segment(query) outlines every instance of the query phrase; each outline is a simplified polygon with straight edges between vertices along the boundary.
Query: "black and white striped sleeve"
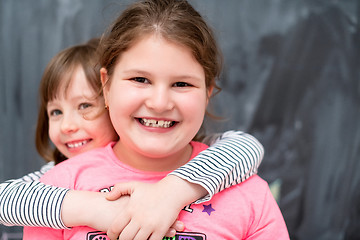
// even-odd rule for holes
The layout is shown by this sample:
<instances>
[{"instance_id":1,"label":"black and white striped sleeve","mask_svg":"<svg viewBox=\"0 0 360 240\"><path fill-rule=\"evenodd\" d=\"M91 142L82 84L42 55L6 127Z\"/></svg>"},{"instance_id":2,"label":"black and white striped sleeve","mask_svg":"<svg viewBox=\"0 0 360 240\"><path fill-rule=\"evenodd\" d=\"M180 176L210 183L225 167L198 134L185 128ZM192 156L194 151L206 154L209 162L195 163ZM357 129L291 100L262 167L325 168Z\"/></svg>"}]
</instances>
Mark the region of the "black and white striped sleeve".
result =
<instances>
[{"instance_id":1,"label":"black and white striped sleeve","mask_svg":"<svg viewBox=\"0 0 360 240\"><path fill-rule=\"evenodd\" d=\"M256 138L249 134L238 131L228 131L218 137L212 146L200 153L187 164L177 169L170 174L200 185L208 191L208 195L196 201L195 203L199 203L210 200L213 195L225 189L244 181L256 173L264 155L264 149L261 143Z\"/></svg>"},{"instance_id":2,"label":"black and white striped sleeve","mask_svg":"<svg viewBox=\"0 0 360 240\"><path fill-rule=\"evenodd\" d=\"M67 228L61 220L61 208L62 202L68 190L56 187L45 185L39 181L40 177L54 165L52 164L47 164L39 171L27 175L19 179L8 180L0 184L0 223L9 226L30 226L49 227L59 229Z\"/></svg>"}]
</instances>

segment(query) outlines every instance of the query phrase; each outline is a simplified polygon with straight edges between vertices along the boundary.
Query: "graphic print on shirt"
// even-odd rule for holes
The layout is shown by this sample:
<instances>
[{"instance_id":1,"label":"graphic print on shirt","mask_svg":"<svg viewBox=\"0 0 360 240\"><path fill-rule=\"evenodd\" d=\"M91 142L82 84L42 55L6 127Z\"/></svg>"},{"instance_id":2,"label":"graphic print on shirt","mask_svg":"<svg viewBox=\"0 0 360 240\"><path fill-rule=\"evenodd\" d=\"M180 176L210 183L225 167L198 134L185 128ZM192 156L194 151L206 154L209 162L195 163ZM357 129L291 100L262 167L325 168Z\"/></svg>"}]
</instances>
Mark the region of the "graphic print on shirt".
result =
<instances>
[{"instance_id":1,"label":"graphic print on shirt","mask_svg":"<svg viewBox=\"0 0 360 240\"><path fill-rule=\"evenodd\" d=\"M202 212L206 212L210 217L211 213L212 212L216 210L212 208L212 204L207 205L203 204L204 209L203 210Z\"/></svg>"},{"instance_id":2,"label":"graphic print on shirt","mask_svg":"<svg viewBox=\"0 0 360 240\"><path fill-rule=\"evenodd\" d=\"M182 210L192 213L193 211L193 209L191 207L192 204L188 204L190 205L185 206Z\"/></svg>"},{"instance_id":3,"label":"graphic print on shirt","mask_svg":"<svg viewBox=\"0 0 360 240\"><path fill-rule=\"evenodd\" d=\"M211 213L211 212L216 211L212 206L212 204L207 205L203 204L203 208L204 208L202 212L206 212L210 217ZM191 207L192 204L190 204L186 206L181 210L191 213L194 211Z\"/></svg>"},{"instance_id":4,"label":"graphic print on shirt","mask_svg":"<svg viewBox=\"0 0 360 240\"><path fill-rule=\"evenodd\" d=\"M99 231L95 231L93 232L88 232L86 238L86 240L104 240L108 239L106 233L104 232Z\"/></svg>"},{"instance_id":5,"label":"graphic print on shirt","mask_svg":"<svg viewBox=\"0 0 360 240\"><path fill-rule=\"evenodd\" d=\"M191 232L179 232L173 237L165 237L161 240L206 240L206 235L201 233Z\"/></svg>"},{"instance_id":6,"label":"graphic print on shirt","mask_svg":"<svg viewBox=\"0 0 360 240\"><path fill-rule=\"evenodd\" d=\"M106 193L111 192L114 187L115 186L111 186L107 188L100 189L99 192Z\"/></svg>"},{"instance_id":7,"label":"graphic print on shirt","mask_svg":"<svg viewBox=\"0 0 360 240\"><path fill-rule=\"evenodd\" d=\"M207 239L205 234L193 232L179 232L173 237L165 237L161 240L205 240ZM106 240L108 239L106 233L104 232L98 231L94 231L92 232L88 232L86 238L86 240Z\"/></svg>"}]
</instances>

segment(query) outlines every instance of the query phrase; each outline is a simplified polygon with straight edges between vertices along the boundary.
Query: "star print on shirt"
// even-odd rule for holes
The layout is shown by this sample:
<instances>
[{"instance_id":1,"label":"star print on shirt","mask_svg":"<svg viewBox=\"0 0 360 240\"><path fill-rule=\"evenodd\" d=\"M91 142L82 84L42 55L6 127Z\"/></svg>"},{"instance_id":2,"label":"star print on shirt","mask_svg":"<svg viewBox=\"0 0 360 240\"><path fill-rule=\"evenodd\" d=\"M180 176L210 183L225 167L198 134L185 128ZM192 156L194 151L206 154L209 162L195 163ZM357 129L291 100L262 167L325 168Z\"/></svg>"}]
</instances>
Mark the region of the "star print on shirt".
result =
<instances>
[{"instance_id":1,"label":"star print on shirt","mask_svg":"<svg viewBox=\"0 0 360 240\"><path fill-rule=\"evenodd\" d=\"M211 213L212 212L216 210L214 209L213 209L211 204L207 205L203 204L204 209L203 210L202 212L206 212L210 217Z\"/></svg>"}]
</instances>

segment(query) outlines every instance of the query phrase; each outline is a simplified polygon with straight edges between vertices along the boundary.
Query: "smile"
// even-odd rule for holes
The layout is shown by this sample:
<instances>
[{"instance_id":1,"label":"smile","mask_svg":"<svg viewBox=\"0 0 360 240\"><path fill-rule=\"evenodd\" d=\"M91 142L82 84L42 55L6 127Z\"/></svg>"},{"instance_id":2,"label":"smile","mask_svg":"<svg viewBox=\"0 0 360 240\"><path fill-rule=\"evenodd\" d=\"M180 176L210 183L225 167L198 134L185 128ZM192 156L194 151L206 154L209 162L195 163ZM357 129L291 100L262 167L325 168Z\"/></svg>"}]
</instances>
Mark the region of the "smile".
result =
<instances>
[{"instance_id":1,"label":"smile","mask_svg":"<svg viewBox=\"0 0 360 240\"><path fill-rule=\"evenodd\" d=\"M167 128L172 127L175 123L175 121L162 120L158 120L150 119L140 118L139 121L142 125L149 127L163 128Z\"/></svg>"},{"instance_id":2,"label":"smile","mask_svg":"<svg viewBox=\"0 0 360 240\"><path fill-rule=\"evenodd\" d=\"M66 143L66 146L69 148L76 148L84 145L90 141L91 140L84 140L84 141L73 143Z\"/></svg>"}]
</instances>

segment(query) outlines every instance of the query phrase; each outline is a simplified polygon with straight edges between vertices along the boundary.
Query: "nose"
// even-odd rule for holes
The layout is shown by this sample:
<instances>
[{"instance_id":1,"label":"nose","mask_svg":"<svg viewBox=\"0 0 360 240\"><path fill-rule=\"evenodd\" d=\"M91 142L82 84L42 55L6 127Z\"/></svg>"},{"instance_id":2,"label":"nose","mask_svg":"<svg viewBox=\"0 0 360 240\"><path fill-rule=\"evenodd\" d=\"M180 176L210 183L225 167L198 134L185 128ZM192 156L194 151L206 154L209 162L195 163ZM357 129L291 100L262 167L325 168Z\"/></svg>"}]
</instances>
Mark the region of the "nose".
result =
<instances>
[{"instance_id":1,"label":"nose","mask_svg":"<svg viewBox=\"0 0 360 240\"><path fill-rule=\"evenodd\" d=\"M79 129L78 124L76 120L76 116L69 114L64 114L63 117L61 124L61 130L62 132L67 134L75 132Z\"/></svg>"},{"instance_id":2,"label":"nose","mask_svg":"<svg viewBox=\"0 0 360 240\"><path fill-rule=\"evenodd\" d=\"M160 86L156 87L153 87L149 92L146 102L147 107L158 113L169 111L173 109L174 108L173 95L170 89L165 86Z\"/></svg>"}]
</instances>

